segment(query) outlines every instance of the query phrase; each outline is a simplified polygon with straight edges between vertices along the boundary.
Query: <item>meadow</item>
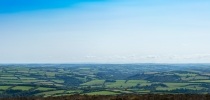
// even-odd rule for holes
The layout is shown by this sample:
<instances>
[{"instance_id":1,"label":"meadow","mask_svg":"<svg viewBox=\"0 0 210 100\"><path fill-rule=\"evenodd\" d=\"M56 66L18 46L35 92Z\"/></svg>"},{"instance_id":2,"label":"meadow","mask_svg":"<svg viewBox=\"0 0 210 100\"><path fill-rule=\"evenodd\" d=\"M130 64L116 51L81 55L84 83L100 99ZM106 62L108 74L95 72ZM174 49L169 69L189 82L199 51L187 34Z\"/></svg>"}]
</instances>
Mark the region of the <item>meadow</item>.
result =
<instances>
[{"instance_id":1,"label":"meadow","mask_svg":"<svg viewBox=\"0 0 210 100\"><path fill-rule=\"evenodd\" d=\"M210 65L201 65L197 64L193 65L184 64L186 65L154 64L65 64L61 65L41 64L35 64L23 65L20 64L16 65L0 65L0 97L32 96L39 96L43 97L73 95L79 94L86 95L111 95L134 94L198 94L205 94L210 93L210 71L209 69Z\"/></svg>"}]
</instances>

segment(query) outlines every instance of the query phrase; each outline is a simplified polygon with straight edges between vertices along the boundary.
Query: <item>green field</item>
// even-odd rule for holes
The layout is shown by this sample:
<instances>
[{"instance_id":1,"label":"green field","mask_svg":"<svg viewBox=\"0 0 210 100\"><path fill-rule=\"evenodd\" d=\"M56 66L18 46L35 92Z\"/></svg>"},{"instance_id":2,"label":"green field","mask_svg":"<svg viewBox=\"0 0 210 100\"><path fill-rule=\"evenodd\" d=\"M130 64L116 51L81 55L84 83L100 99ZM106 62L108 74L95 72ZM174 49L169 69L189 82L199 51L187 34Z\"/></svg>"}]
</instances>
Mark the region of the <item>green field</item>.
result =
<instances>
[{"instance_id":1,"label":"green field","mask_svg":"<svg viewBox=\"0 0 210 100\"><path fill-rule=\"evenodd\" d=\"M98 91L96 92L91 92L86 94L89 95L115 95L120 93L118 93L107 91Z\"/></svg>"},{"instance_id":2,"label":"green field","mask_svg":"<svg viewBox=\"0 0 210 100\"><path fill-rule=\"evenodd\" d=\"M6 90L12 86L0 86L0 90Z\"/></svg>"},{"instance_id":3,"label":"green field","mask_svg":"<svg viewBox=\"0 0 210 100\"><path fill-rule=\"evenodd\" d=\"M193 81L189 81L191 82L202 83L210 83L210 80L197 80Z\"/></svg>"},{"instance_id":4,"label":"green field","mask_svg":"<svg viewBox=\"0 0 210 100\"><path fill-rule=\"evenodd\" d=\"M26 91L35 87L25 86L16 86L11 89L16 90L21 90Z\"/></svg>"},{"instance_id":5,"label":"green field","mask_svg":"<svg viewBox=\"0 0 210 100\"><path fill-rule=\"evenodd\" d=\"M151 64L147 65L142 64L132 65L117 64L109 65L104 64L94 65L73 64L55 65L36 64L34 65L0 65L0 96L17 96L21 95L32 96L57 96L77 94L98 95L107 95L130 94L138 94L159 93L157 94L166 93L209 93L210 89L210 70L208 65L201 67L197 65L155 65ZM204 74L201 72L205 70Z\"/></svg>"},{"instance_id":6,"label":"green field","mask_svg":"<svg viewBox=\"0 0 210 100\"><path fill-rule=\"evenodd\" d=\"M41 95L48 96L52 96L56 94L63 94L64 92L64 90L54 90L56 91L43 92L35 95L37 95L37 96Z\"/></svg>"},{"instance_id":7,"label":"green field","mask_svg":"<svg viewBox=\"0 0 210 100\"><path fill-rule=\"evenodd\" d=\"M95 80L91 81L81 84L82 85L92 86L96 86L100 85L100 86L106 81L104 80Z\"/></svg>"},{"instance_id":8,"label":"green field","mask_svg":"<svg viewBox=\"0 0 210 100\"><path fill-rule=\"evenodd\" d=\"M35 90L45 91L52 90L57 90L54 88L49 88L43 87L39 87Z\"/></svg>"}]
</instances>

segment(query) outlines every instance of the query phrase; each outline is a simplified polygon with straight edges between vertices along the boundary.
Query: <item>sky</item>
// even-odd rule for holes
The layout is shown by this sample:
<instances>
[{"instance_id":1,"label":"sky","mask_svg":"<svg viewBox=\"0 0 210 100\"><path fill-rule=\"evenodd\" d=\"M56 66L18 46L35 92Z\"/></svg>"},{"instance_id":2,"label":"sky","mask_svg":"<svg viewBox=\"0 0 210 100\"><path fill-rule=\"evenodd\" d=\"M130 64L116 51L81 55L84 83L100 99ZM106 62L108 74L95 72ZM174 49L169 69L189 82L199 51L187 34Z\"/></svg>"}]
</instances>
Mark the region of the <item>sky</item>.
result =
<instances>
[{"instance_id":1,"label":"sky","mask_svg":"<svg viewBox=\"0 0 210 100\"><path fill-rule=\"evenodd\" d=\"M210 1L208 0L0 0L0 63L210 63Z\"/></svg>"}]
</instances>

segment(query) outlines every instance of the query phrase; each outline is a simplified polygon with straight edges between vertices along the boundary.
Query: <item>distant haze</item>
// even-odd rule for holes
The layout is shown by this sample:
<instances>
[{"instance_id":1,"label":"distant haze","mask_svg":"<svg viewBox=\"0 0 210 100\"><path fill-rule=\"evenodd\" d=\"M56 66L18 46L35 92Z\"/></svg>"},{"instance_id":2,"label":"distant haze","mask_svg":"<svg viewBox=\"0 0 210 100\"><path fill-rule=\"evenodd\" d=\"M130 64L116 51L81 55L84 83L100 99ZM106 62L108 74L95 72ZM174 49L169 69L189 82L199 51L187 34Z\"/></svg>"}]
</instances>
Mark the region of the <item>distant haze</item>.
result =
<instances>
[{"instance_id":1,"label":"distant haze","mask_svg":"<svg viewBox=\"0 0 210 100\"><path fill-rule=\"evenodd\" d=\"M210 63L210 0L0 0L0 63Z\"/></svg>"}]
</instances>

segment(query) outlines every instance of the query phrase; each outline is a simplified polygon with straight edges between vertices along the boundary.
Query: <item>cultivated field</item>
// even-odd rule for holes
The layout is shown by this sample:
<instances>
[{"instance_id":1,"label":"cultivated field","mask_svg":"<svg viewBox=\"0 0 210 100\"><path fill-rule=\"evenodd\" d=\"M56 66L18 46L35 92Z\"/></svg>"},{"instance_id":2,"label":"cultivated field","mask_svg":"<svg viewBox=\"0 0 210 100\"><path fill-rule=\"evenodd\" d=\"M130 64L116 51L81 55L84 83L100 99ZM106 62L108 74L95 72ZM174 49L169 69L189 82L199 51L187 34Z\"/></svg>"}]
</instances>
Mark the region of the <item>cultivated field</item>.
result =
<instances>
[{"instance_id":1,"label":"cultivated field","mask_svg":"<svg viewBox=\"0 0 210 100\"><path fill-rule=\"evenodd\" d=\"M30 96L41 96L45 97L52 96L59 96L80 94L83 95L111 95L134 94L178 94L182 93L187 94L205 94L210 93L210 65L206 64L186 64L182 65L174 64L168 65L170 64L93 64L89 65L81 64L65 64L61 65L39 64L29 65L0 65L0 97Z\"/></svg>"}]
</instances>

